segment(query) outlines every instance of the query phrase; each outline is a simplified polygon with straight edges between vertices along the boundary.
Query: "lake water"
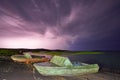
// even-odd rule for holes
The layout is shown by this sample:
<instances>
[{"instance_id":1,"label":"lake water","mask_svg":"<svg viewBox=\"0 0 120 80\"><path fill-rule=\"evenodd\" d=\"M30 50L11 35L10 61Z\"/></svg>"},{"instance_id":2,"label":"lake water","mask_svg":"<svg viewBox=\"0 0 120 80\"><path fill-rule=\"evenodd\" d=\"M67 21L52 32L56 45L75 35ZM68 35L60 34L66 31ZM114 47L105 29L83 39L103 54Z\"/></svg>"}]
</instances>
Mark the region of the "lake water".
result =
<instances>
[{"instance_id":1,"label":"lake water","mask_svg":"<svg viewBox=\"0 0 120 80\"><path fill-rule=\"evenodd\" d=\"M75 55L68 57L73 61L79 61L87 63L95 63L99 64L100 68L106 68L120 70L120 52L103 52L103 54L83 54Z\"/></svg>"}]
</instances>

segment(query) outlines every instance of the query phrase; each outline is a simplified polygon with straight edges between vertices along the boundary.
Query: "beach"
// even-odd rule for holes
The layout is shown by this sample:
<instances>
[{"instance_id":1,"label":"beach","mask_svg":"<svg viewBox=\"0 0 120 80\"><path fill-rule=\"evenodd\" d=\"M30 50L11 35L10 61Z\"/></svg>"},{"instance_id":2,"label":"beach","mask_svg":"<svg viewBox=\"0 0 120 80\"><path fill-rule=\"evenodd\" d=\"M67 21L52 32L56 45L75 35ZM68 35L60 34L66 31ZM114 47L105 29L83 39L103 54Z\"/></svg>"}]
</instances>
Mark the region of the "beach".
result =
<instances>
[{"instance_id":1,"label":"beach","mask_svg":"<svg viewBox=\"0 0 120 80\"><path fill-rule=\"evenodd\" d=\"M32 65L29 65L22 63L15 62L8 58L6 59L1 58L0 61L0 80L120 80L120 74L114 73L107 71L108 72L104 71L99 71L98 73L92 74L83 75L77 76L71 76L67 77L61 76L43 76L38 73L33 67Z\"/></svg>"}]
</instances>

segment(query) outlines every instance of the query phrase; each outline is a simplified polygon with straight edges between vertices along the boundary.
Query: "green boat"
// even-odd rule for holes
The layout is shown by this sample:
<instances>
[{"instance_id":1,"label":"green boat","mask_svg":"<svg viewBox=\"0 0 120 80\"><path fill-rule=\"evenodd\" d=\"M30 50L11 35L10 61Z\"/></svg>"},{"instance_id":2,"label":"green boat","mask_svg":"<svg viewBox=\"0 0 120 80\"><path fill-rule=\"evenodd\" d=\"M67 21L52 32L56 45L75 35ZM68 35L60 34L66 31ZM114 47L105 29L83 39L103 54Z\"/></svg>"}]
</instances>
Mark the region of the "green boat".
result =
<instances>
[{"instance_id":1,"label":"green boat","mask_svg":"<svg viewBox=\"0 0 120 80\"><path fill-rule=\"evenodd\" d=\"M17 62L23 62L28 64L29 63L41 62L45 62L50 60L44 56L42 56L32 55L28 53L24 53L24 55L13 55L12 54L11 59Z\"/></svg>"},{"instance_id":2,"label":"green boat","mask_svg":"<svg viewBox=\"0 0 120 80\"><path fill-rule=\"evenodd\" d=\"M77 64L79 63L74 64L76 63L73 64L67 57L57 56L53 56L53 58L49 61L51 62L36 63L33 64L33 65L38 72L42 75L47 76L72 76L81 75L85 74L94 73L98 72L99 68L98 64L89 64L81 63Z\"/></svg>"}]
</instances>

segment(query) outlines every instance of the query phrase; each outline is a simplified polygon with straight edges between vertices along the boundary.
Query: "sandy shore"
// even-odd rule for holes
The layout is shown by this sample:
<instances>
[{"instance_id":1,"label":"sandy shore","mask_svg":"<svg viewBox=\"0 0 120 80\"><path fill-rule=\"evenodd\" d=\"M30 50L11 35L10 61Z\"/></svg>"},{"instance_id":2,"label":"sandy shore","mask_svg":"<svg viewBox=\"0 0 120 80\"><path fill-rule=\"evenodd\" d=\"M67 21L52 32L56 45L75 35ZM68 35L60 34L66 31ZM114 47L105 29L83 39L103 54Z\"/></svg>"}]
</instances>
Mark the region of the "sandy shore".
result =
<instances>
[{"instance_id":1,"label":"sandy shore","mask_svg":"<svg viewBox=\"0 0 120 80\"><path fill-rule=\"evenodd\" d=\"M0 80L120 80L120 74L118 74L107 72L99 72L95 74L92 74L79 76L65 77L55 76L49 77L51 76L43 76L38 73L38 72L33 70L32 66L21 63L14 62L11 60L4 60L0 59Z\"/></svg>"}]
</instances>

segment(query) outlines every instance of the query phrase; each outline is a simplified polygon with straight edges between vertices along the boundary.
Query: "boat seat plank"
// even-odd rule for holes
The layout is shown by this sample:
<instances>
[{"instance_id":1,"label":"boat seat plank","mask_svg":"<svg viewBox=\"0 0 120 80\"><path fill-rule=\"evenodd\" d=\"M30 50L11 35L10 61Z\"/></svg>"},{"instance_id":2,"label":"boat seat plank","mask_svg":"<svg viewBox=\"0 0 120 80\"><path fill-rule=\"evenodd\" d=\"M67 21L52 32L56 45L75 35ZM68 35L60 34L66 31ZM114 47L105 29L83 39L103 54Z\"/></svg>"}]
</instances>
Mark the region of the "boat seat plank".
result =
<instances>
[{"instance_id":1,"label":"boat seat plank","mask_svg":"<svg viewBox=\"0 0 120 80\"><path fill-rule=\"evenodd\" d=\"M53 66L51 67L57 67L59 66L53 63L47 62L41 62L43 63L38 63L35 65L42 66L51 66L49 67Z\"/></svg>"}]
</instances>

